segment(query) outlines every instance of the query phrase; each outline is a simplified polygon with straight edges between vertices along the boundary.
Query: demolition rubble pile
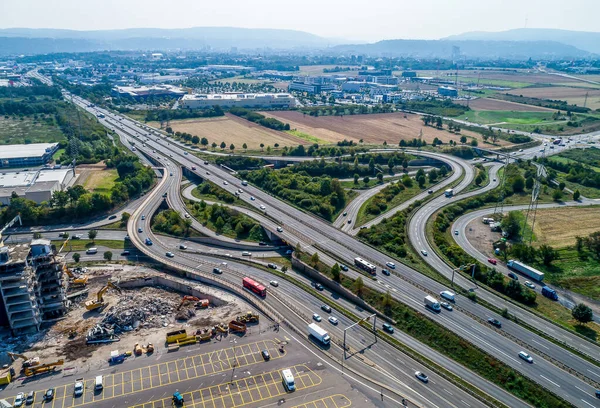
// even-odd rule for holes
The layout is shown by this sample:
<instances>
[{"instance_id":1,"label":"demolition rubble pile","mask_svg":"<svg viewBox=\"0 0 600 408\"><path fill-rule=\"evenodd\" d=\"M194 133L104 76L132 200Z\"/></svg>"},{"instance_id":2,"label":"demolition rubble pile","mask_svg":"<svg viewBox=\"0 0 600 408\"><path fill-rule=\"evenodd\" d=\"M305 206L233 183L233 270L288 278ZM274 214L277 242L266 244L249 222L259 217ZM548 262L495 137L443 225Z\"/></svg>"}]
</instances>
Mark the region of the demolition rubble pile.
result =
<instances>
[{"instance_id":1,"label":"demolition rubble pile","mask_svg":"<svg viewBox=\"0 0 600 408\"><path fill-rule=\"evenodd\" d=\"M173 319L173 314L176 310L177 306L177 301L166 297L155 296L155 294L140 292L122 294L119 299L119 303L113 306L106 312L106 316L102 320L101 325L112 327L116 333L126 332L140 328L153 328L167 326Z\"/></svg>"}]
</instances>

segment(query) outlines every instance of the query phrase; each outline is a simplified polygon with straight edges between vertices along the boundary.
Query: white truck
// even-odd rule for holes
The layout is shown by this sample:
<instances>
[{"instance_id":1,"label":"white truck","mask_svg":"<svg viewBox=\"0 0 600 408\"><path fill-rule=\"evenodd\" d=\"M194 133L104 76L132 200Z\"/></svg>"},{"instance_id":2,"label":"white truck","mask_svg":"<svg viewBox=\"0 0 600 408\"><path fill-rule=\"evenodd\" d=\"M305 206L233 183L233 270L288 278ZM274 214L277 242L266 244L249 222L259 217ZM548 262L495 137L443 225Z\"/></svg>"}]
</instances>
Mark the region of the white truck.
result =
<instances>
[{"instance_id":1,"label":"white truck","mask_svg":"<svg viewBox=\"0 0 600 408\"><path fill-rule=\"evenodd\" d=\"M482 217L482 222L485 224L489 224L494 222L496 221L492 218L488 218L484 217L483 219Z\"/></svg>"},{"instance_id":2,"label":"white truck","mask_svg":"<svg viewBox=\"0 0 600 408\"><path fill-rule=\"evenodd\" d=\"M518 261L514 260L510 260L506 263L509 268L519 272L539 282L542 282L544 278L544 273L536 269Z\"/></svg>"},{"instance_id":3,"label":"white truck","mask_svg":"<svg viewBox=\"0 0 600 408\"><path fill-rule=\"evenodd\" d=\"M452 197L453 195L453 189L446 189L444 193L446 197Z\"/></svg>"},{"instance_id":4,"label":"white truck","mask_svg":"<svg viewBox=\"0 0 600 408\"><path fill-rule=\"evenodd\" d=\"M316 324L312 323L308 325L309 336L310 335L311 335L317 339L322 343L325 345L329 345L330 343L330 337L326 331Z\"/></svg>"},{"instance_id":5,"label":"white truck","mask_svg":"<svg viewBox=\"0 0 600 408\"><path fill-rule=\"evenodd\" d=\"M454 302L455 300L455 294L449 291L443 291L441 292L440 293L440 297L441 297L449 301Z\"/></svg>"},{"instance_id":6,"label":"white truck","mask_svg":"<svg viewBox=\"0 0 600 408\"><path fill-rule=\"evenodd\" d=\"M440 303L436 299L429 295L424 298L424 301L426 306L434 311L439 312L441 309Z\"/></svg>"}]
</instances>

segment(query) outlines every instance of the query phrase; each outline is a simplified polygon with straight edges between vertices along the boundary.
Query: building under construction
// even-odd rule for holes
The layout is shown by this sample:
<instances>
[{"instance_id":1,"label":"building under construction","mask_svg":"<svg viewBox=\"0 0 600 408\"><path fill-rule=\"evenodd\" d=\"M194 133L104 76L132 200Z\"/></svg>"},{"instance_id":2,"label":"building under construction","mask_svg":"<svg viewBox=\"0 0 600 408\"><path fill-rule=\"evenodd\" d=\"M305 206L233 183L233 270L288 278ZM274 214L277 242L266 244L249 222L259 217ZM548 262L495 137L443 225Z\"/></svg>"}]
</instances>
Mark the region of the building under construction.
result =
<instances>
[{"instance_id":1,"label":"building under construction","mask_svg":"<svg viewBox=\"0 0 600 408\"><path fill-rule=\"evenodd\" d=\"M63 278L63 262L51 245L51 241L46 239L35 239L28 243L6 246L0 246L0 325L10 328L15 335L39 331L42 323L64 315L67 310L66 283L67 279Z\"/></svg>"}]
</instances>

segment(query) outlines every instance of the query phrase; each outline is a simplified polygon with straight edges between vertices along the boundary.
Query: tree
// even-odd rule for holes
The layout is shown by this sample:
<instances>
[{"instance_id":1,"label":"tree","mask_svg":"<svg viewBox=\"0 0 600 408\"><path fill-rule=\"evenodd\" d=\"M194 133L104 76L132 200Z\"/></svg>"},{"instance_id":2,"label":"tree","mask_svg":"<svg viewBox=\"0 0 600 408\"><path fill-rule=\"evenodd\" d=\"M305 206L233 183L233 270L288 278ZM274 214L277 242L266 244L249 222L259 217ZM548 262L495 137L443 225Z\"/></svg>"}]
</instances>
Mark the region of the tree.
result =
<instances>
[{"instance_id":1,"label":"tree","mask_svg":"<svg viewBox=\"0 0 600 408\"><path fill-rule=\"evenodd\" d=\"M242 148L243 146L243 148L246 153L248 147L246 143L243 143Z\"/></svg>"},{"instance_id":2,"label":"tree","mask_svg":"<svg viewBox=\"0 0 600 408\"><path fill-rule=\"evenodd\" d=\"M262 152L264 148L264 143L260 143L260 146Z\"/></svg>"},{"instance_id":3,"label":"tree","mask_svg":"<svg viewBox=\"0 0 600 408\"><path fill-rule=\"evenodd\" d=\"M283 267L282 265L281 271L284 273L286 273L288 269L288 268L285 264Z\"/></svg>"},{"instance_id":4,"label":"tree","mask_svg":"<svg viewBox=\"0 0 600 408\"><path fill-rule=\"evenodd\" d=\"M403 170L406 171L409 165L409 163L407 159L404 159L402 163Z\"/></svg>"},{"instance_id":5,"label":"tree","mask_svg":"<svg viewBox=\"0 0 600 408\"><path fill-rule=\"evenodd\" d=\"M558 187L561 192L564 191L564 190L566 186L565 182L560 182Z\"/></svg>"},{"instance_id":6,"label":"tree","mask_svg":"<svg viewBox=\"0 0 600 408\"><path fill-rule=\"evenodd\" d=\"M223 226L224 228L225 223L222 217L220 215L215 222L215 228L217 232L222 232Z\"/></svg>"},{"instance_id":7,"label":"tree","mask_svg":"<svg viewBox=\"0 0 600 408\"><path fill-rule=\"evenodd\" d=\"M482 182L483 181L482 179L482 175L480 174L479 173L475 179L475 183L478 187Z\"/></svg>"},{"instance_id":8,"label":"tree","mask_svg":"<svg viewBox=\"0 0 600 408\"><path fill-rule=\"evenodd\" d=\"M423 188L425 186L426 182L426 177L423 175L421 175L417 177L416 180L420 188Z\"/></svg>"},{"instance_id":9,"label":"tree","mask_svg":"<svg viewBox=\"0 0 600 408\"><path fill-rule=\"evenodd\" d=\"M581 195L579 191L580 190L575 190L573 194L573 200L577 201L579 200Z\"/></svg>"},{"instance_id":10,"label":"tree","mask_svg":"<svg viewBox=\"0 0 600 408\"><path fill-rule=\"evenodd\" d=\"M365 185L365 186L369 184L370 180L371 179L367 176L365 176L363 180L363 182Z\"/></svg>"},{"instance_id":11,"label":"tree","mask_svg":"<svg viewBox=\"0 0 600 408\"><path fill-rule=\"evenodd\" d=\"M382 183L383 181L383 173L379 172L377 175L377 179L379 183Z\"/></svg>"},{"instance_id":12,"label":"tree","mask_svg":"<svg viewBox=\"0 0 600 408\"><path fill-rule=\"evenodd\" d=\"M335 263L333 267L331 269L331 273L334 281L339 282L340 280L341 270L339 265L337 264L339 263Z\"/></svg>"},{"instance_id":13,"label":"tree","mask_svg":"<svg viewBox=\"0 0 600 408\"><path fill-rule=\"evenodd\" d=\"M105 251L103 255L103 258L108 261L111 261L113 256L113 253L110 251Z\"/></svg>"},{"instance_id":14,"label":"tree","mask_svg":"<svg viewBox=\"0 0 600 408\"><path fill-rule=\"evenodd\" d=\"M200 141L200 144L204 147L206 147L209 143L208 139L206 137L202 137Z\"/></svg>"},{"instance_id":15,"label":"tree","mask_svg":"<svg viewBox=\"0 0 600 408\"><path fill-rule=\"evenodd\" d=\"M513 178L511 184L512 189L514 193L519 193L524 191L525 185L525 180L522 176L518 175Z\"/></svg>"},{"instance_id":16,"label":"tree","mask_svg":"<svg viewBox=\"0 0 600 408\"><path fill-rule=\"evenodd\" d=\"M588 306L582 303L581 303L573 308L572 313L573 318L579 322L579 323L584 324L591 322L593 319L593 313L592 309Z\"/></svg>"},{"instance_id":17,"label":"tree","mask_svg":"<svg viewBox=\"0 0 600 408\"><path fill-rule=\"evenodd\" d=\"M354 284L354 289L356 294L360 297L362 296L364 288L364 283L362 279L363 278L359 276L355 281Z\"/></svg>"},{"instance_id":18,"label":"tree","mask_svg":"<svg viewBox=\"0 0 600 408\"><path fill-rule=\"evenodd\" d=\"M211 146L214 152L215 148L216 150L217 145L216 141L215 143L214 141Z\"/></svg>"},{"instance_id":19,"label":"tree","mask_svg":"<svg viewBox=\"0 0 600 408\"><path fill-rule=\"evenodd\" d=\"M392 303L392 298L389 290L383 295L382 304L383 306L385 311L388 312L391 307Z\"/></svg>"},{"instance_id":20,"label":"tree","mask_svg":"<svg viewBox=\"0 0 600 408\"><path fill-rule=\"evenodd\" d=\"M359 178L360 178L359 174L354 174L354 183L355 185L359 183Z\"/></svg>"},{"instance_id":21,"label":"tree","mask_svg":"<svg viewBox=\"0 0 600 408\"><path fill-rule=\"evenodd\" d=\"M123 226L127 224L129 219L130 219L131 214L127 212L123 212L121 218L121 225L123 225Z\"/></svg>"},{"instance_id":22,"label":"tree","mask_svg":"<svg viewBox=\"0 0 600 408\"><path fill-rule=\"evenodd\" d=\"M550 266L553 261L559 258L559 253L550 246L545 244L540 246L538 250L538 254L544 265L549 266Z\"/></svg>"},{"instance_id":23,"label":"tree","mask_svg":"<svg viewBox=\"0 0 600 408\"><path fill-rule=\"evenodd\" d=\"M310 261L311 265L316 269L318 265L320 260L317 252L316 252L311 256Z\"/></svg>"},{"instance_id":24,"label":"tree","mask_svg":"<svg viewBox=\"0 0 600 408\"><path fill-rule=\"evenodd\" d=\"M73 260L77 263L79 263L81 255L78 253L73 253L72 258L73 256Z\"/></svg>"},{"instance_id":25,"label":"tree","mask_svg":"<svg viewBox=\"0 0 600 408\"><path fill-rule=\"evenodd\" d=\"M534 180L532 176L528 176L525 182L525 187L529 190L531 190L533 188L534 184Z\"/></svg>"},{"instance_id":26,"label":"tree","mask_svg":"<svg viewBox=\"0 0 600 408\"><path fill-rule=\"evenodd\" d=\"M561 190L557 189L555 189L554 191L553 189L552 197L554 201L561 201L563 194Z\"/></svg>"},{"instance_id":27,"label":"tree","mask_svg":"<svg viewBox=\"0 0 600 408\"><path fill-rule=\"evenodd\" d=\"M233 151L234 153L235 148L234 144L232 144L234 143L230 144L229 148L233 154Z\"/></svg>"},{"instance_id":28,"label":"tree","mask_svg":"<svg viewBox=\"0 0 600 408\"><path fill-rule=\"evenodd\" d=\"M278 143L274 143L274 148L277 149L278 149L280 145Z\"/></svg>"},{"instance_id":29,"label":"tree","mask_svg":"<svg viewBox=\"0 0 600 408\"><path fill-rule=\"evenodd\" d=\"M467 142L467 137L463 135L463 136L460 137L460 142L464 144Z\"/></svg>"},{"instance_id":30,"label":"tree","mask_svg":"<svg viewBox=\"0 0 600 408\"><path fill-rule=\"evenodd\" d=\"M226 148L226 144L223 140L220 145L221 150L224 150Z\"/></svg>"},{"instance_id":31,"label":"tree","mask_svg":"<svg viewBox=\"0 0 600 408\"><path fill-rule=\"evenodd\" d=\"M373 158L371 158L368 165L369 167L369 171L370 173L374 173L375 167L375 162Z\"/></svg>"},{"instance_id":32,"label":"tree","mask_svg":"<svg viewBox=\"0 0 600 408\"><path fill-rule=\"evenodd\" d=\"M193 144L198 144L200 142L200 138L198 136L194 135L191 140Z\"/></svg>"},{"instance_id":33,"label":"tree","mask_svg":"<svg viewBox=\"0 0 600 408\"><path fill-rule=\"evenodd\" d=\"M393 172L393 169L395 165L394 157L390 158L388 162L388 166L390 174Z\"/></svg>"},{"instance_id":34,"label":"tree","mask_svg":"<svg viewBox=\"0 0 600 408\"><path fill-rule=\"evenodd\" d=\"M503 218L501 222L501 226L502 230L515 240L517 240L520 236L521 230L520 213L517 211L510 211L507 216Z\"/></svg>"},{"instance_id":35,"label":"tree","mask_svg":"<svg viewBox=\"0 0 600 408\"><path fill-rule=\"evenodd\" d=\"M88 231L88 237L93 243L96 237L97 237L98 231L94 229L92 229Z\"/></svg>"}]
</instances>

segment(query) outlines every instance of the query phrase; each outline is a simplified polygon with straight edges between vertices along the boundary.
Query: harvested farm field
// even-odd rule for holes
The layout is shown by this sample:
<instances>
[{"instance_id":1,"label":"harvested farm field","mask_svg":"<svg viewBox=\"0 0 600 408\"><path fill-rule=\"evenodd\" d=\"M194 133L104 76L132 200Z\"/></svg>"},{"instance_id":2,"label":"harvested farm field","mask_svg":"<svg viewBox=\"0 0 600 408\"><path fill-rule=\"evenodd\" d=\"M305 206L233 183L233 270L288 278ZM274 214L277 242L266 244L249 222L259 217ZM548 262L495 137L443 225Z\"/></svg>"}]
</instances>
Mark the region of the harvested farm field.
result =
<instances>
[{"instance_id":1,"label":"harvested farm field","mask_svg":"<svg viewBox=\"0 0 600 408\"><path fill-rule=\"evenodd\" d=\"M452 140L459 142L460 136L447 131L424 126L420 116L400 113L371 114L348 116L324 116L316 117L296 111L279 111L275 112L260 112L266 116L273 117L283 122L290 124L291 129L295 129L299 132L318 139L327 144L333 144L346 139L357 142L361 139L367 144L381 144L385 141L390 145L398 145L400 140L411 140L419 137L419 133L422 129L423 134L422 139L430 144L436 137L446 143ZM481 135L477 133L463 130L460 134L478 139L482 143ZM507 142L499 141L500 144L510 144Z\"/></svg>"},{"instance_id":2,"label":"harvested farm field","mask_svg":"<svg viewBox=\"0 0 600 408\"><path fill-rule=\"evenodd\" d=\"M530 88L514 90L507 92L510 94L542 99L559 100L563 100L570 104L581 106L585 103L588 108L595 109L600 109L600 89L591 89L568 87L537 87L535 88ZM587 95L587 102L586 99L586 93Z\"/></svg>"},{"instance_id":3,"label":"harvested farm field","mask_svg":"<svg viewBox=\"0 0 600 408\"><path fill-rule=\"evenodd\" d=\"M238 151L242 151L242 146L245 142L250 150L259 150L261 142L266 146L273 146L276 142L281 146L296 146L300 144L308 144L309 142L284 132L272 130L241 118L228 114L223 117L177 120L170 121L170 126L174 132L186 132L201 138L206 137L210 145L214 142L220 145L222 141L226 143L228 150L231 143L234 144ZM158 128L160 123L151 121L148 125Z\"/></svg>"},{"instance_id":4,"label":"harvested farm field","mask_svg":"<svg viewBox=\"0 0 600 408\"><path fill-rule=\"evenodd\" d=\"M600 230L600 219L598 216L600 209L597 207L588 207L584 208L559 208L538 210L534 230L537 245L545 244L557 248L576 245L576 236L585 237L594 232Z\"/></svg>"},{"instance_id":5,"label":"harvested farm field","mask_svg":"<svg viewBox=\"0 0 600 408\"><path fill-rule=\"evenodd\" d=\"M536 112L555 111L555 110L547 108L512 102L489 98L479 98L474 100L468 101L468 106L473 110L509 111L525 111ZM467 101L456 101L463 105L467 105Z\"/></svg>"}]
</instances>

